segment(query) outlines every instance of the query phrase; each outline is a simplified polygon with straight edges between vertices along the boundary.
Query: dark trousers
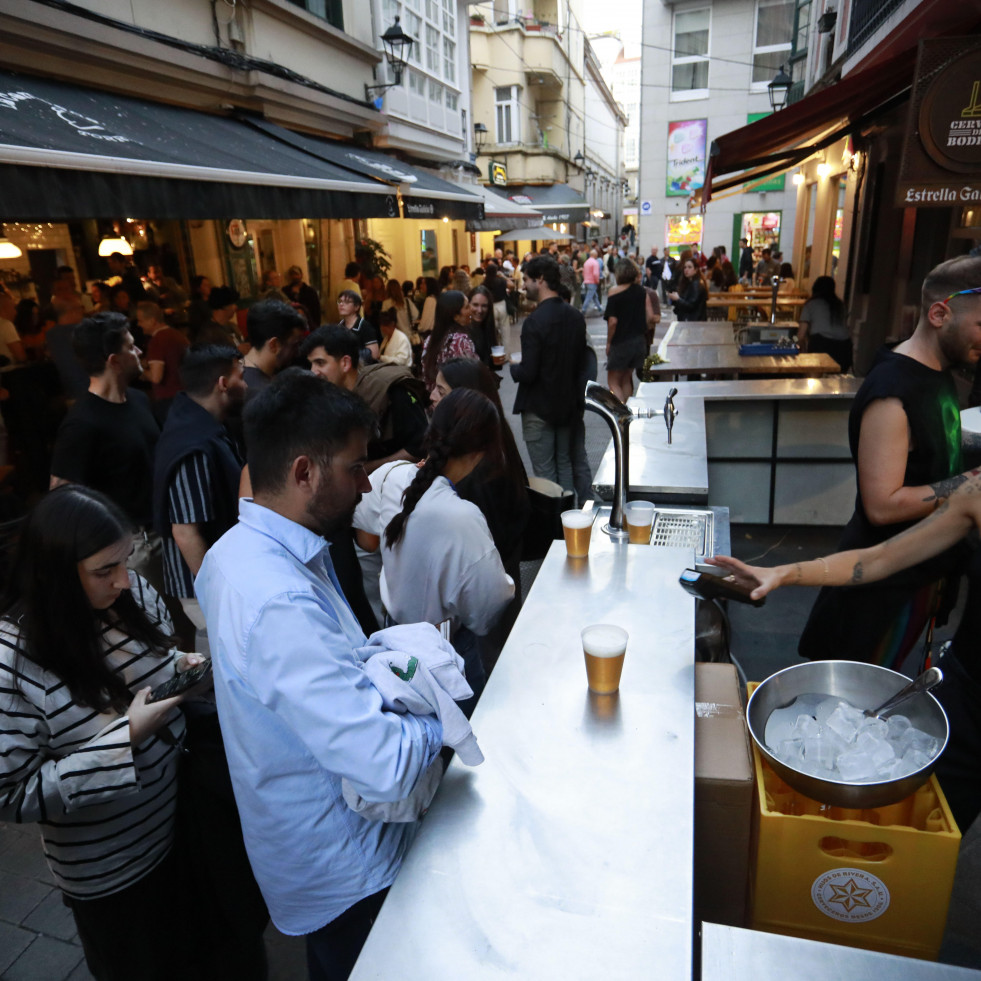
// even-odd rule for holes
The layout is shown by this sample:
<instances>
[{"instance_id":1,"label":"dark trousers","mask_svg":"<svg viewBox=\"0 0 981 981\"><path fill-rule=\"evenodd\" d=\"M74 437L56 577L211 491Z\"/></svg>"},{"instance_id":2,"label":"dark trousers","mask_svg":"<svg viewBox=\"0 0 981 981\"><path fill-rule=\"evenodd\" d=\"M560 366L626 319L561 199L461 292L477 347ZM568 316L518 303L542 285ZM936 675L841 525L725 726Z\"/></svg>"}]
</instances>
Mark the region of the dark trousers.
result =
<instances>
[{"instance_id":1,"label":"dark trousers","mask_svg":"<svg viewBox=\"0 0 981 981\"><path fill-rule=\"evenodd\" d=\"M270 917L253 875L246 852L216 712L193 705L185 713L188 730L186 745L189 751L181 761L178 804L178 839L184 871L184 902L201 913L194 917L193 931L200 964L210 981L265 981L268 973L263 934Z\"/></svg>"},{"instance_id":2,"label":"dark trousers","mask_svg":"<svg viewBox=\"0 0 981 981\"><path fill-rule=\"evenodd\" d=\"M936 774L961 833L965 835L981 809L981 686L965 669L957 655L957 638L953 649L942 658L939 665L944 674L944 683L934 691L948 716L950 728L949 742L936 767ZM972 643L977 644L977 638L972 638Z\"/></svg>"},{"instance_id":3,"label":"dark trousers","mask_svg":"<svg viewBox=\"0 0 981 981\"><path fill-rule=\"evenodd\" d=\"M809 334L808 339L808 351L812 353L827 353L838 363L843 373L847 372L851 369L853 359L851 339L839 340L834 340L819 334Z\"/></svg>"},{"instance_id":4,"label":"dark trousers","mask_svg":"<svg viewBox=\"0 0 981 981\"><path fill-rule=\"evenodd\" d=\"M171 981L199 976L190 970L192 944L187 943L188 917L200 914L191 897L182 887L176 855L173 848L165 859L139 881L121 891L107 897L85 900L64 897L65 904L71 909L82 945L87 966L96 981Z\"/></svg>"},{"instance_id":5,"label":"dark trousers","mask_svg":"<svg viewBox=\"0 0 981 981\"><path fill-rule=\"evenodd\" d=\"M359 901L331 922L313 933L306 936L309 981L347 981L389 889L385 889Z\"/></svg>"}]
</instances>

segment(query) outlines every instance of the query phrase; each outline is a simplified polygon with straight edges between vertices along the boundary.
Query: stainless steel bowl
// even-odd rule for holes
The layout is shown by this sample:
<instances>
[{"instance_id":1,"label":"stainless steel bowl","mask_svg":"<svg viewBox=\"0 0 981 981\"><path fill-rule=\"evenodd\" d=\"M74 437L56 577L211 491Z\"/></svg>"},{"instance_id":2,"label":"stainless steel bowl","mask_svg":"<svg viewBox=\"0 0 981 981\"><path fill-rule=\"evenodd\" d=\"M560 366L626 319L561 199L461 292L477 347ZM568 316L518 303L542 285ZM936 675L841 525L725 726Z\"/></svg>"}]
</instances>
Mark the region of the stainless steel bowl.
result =
<instances>
[{"instance_id":1,"label":"stainless steel bowl","mask_svg":"<svg viewBox=\"0 0 981 981\"><path fill-rule=\"evenodd\" d=\"M799 695L814 693L841 697L860 709L874 709L909 682L906 676L880 666L848 661L815 661L795 665L773 674L758 686L747 704L747 720L750 733L758 749L771 768L793 789L819 802L849 808L867 808L883 806L900 801L911 794L928 779L937 760L946 747L949 734L949 723L943 708L931 693L923 693L905 702L899 713L908 717L913 725L941 741L941 747L927 766L907 776L892 781L853 783L816 777L798 770L779 760L767 749L764 738L767 721L774 710L789 704Z\"/></svg>"}]
</instances>

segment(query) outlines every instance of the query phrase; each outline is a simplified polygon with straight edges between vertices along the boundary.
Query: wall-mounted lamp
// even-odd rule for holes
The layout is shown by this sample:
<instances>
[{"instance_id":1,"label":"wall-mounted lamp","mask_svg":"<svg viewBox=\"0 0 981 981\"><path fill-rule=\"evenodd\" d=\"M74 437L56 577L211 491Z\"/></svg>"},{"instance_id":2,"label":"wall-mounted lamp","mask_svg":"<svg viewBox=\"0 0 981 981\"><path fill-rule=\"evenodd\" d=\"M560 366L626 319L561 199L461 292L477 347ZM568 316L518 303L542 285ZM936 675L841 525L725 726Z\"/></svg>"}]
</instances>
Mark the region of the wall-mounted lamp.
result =
<instances>
[{"instance_id":1,"label":"wall-mounted lamp","mask_svg":"<svg viewBox=\"0 0 981 981\"><path fill-rule=\"evenodd\" d=\"M585 157L580 149L575 155L572 162L576 166L578 170L582 171L583 167L585 163Z\"/></svg>"},{"instance_id":2,"label":"wall-mounted lamp","mask_svg":"<svg viewBox=\"0 0 981 981\"><path fill-rule=\"evenodd\" d=\"M792 181L795 186L799 186L805 183L805 177L802 171L798 169L798 171L794 173L792 177Z\"/></svg>"},{"instance_id":3,"label":"wall-mounted lamp","mask_svg":"<svg viewBox=\"0 0 981 981\"><path fill-rule=\"evenodd\" d=\"M478 154L486 143L488 136L488 130L485 124L478 122L474 124L474 140L475 146L478 152Z\"/></svg>"},{"instance_id":4,"label":"wall-mounted lamp","mask_svg":"<svg viewBox=\"0 0 981 981\"><path fill-rule=\"evenodd\" d=\"M824 179L831 175L833 169L831 165L825 162L817 164L817 174L819 178Z\"/></svg>"},{"instance_id":5,"label":"wall-mounted lamp","mask_svg":"<svg viewBox=\"0 0 981 981\"><path fill-rule=\"evenodd\" d=\"M785 66L781 65L777 74L768 85L768 94L771 106L775 112L780 110L785 106L790 88L793 83L791 76L784 71Z\"/></svg>"},{"instance_id":6,"label":"wall-mounted lamp","mask_svg":"<svg viewBox=\"0 0 981 981\"><path fill-rule=\"evenodd\" d=\"M385 47L387 61L393 73L394 81L390 83L370 86L365 85L365 95L366 101L371 101L371 92L377 92L382 93L393 87L401 85L403 72L407 61L408 50L415 41L403 31L400 25L400 17L396 15L393 25L384 32L381 39Z\"/></svg>"}]
</instances>

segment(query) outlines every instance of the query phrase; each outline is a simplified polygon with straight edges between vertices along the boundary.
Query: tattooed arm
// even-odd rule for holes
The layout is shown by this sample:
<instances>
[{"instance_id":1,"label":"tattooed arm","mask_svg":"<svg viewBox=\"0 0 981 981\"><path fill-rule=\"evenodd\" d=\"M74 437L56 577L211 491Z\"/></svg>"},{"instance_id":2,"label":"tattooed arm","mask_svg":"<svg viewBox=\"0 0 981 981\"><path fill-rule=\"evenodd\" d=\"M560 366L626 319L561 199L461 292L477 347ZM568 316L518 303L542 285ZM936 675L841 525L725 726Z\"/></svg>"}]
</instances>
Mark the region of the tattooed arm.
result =
<instances>
[{"instance_id":1,"label":"tattooed arm","mask_svg":"<svg viewBox=\"0 0 981 981\"><path fill-rule=\"evenodd\" d=\"M829 586L857 585L878 580L936 555L959 541L974 528L981 528L981 473L975 471L963 480L948 501L941 502L934 512L912 527L876 546L837 553L824 558L768 568L750 566L730 557L718 556L708 560L734 576L739 583L753 589L752 596L755 600L784 585Z\"/></svg>"},{"instance_id":2,"label":"tattooed arm","mask_svg":"<svg viewBox=\"0 0 981 981\"><path fill-rule=\"evenodd\" d=\"M928 485L906 486L904 482L907 460L910 450L910 438L907 417L900 400L893 398L875 400L866 409L862 417L857 456L858 484L864 510L873 525L882 526L917 520L928 515L959 486L967 479L967 475L959 475Z\"/></svg>"}]
</instances>

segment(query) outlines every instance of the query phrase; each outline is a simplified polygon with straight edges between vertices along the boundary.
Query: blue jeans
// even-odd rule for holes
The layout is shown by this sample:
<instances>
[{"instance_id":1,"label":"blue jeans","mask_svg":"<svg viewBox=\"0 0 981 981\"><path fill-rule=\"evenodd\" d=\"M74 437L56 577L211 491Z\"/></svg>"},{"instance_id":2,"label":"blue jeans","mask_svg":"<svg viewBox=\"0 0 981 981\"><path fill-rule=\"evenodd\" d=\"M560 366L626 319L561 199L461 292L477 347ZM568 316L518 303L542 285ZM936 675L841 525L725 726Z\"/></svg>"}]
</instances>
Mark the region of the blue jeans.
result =
<instances>
[{"instance_id":1,"label":"blue jeans","mask_svg":"<svg viewBox=\"0 0 981 981\"><path fill-rule=\"evenodd\" d=\"M566 491L575 491L571 451L572 426L553 426L540 417L526 410L522 415L522 433L535 475L559 483Z\"/></svg>"},{"instance_id":2,"label":"blue jeans","mask_svg":"<svg viewBox=\"0 0 981 981\"><path fill-rule=\"evenodd\" d=\"M581 311L585 314L592 302L602 312L603 307L598 297L598 284L589 283L585 284L586 294Z\"/></svg>"}]
</instances>

